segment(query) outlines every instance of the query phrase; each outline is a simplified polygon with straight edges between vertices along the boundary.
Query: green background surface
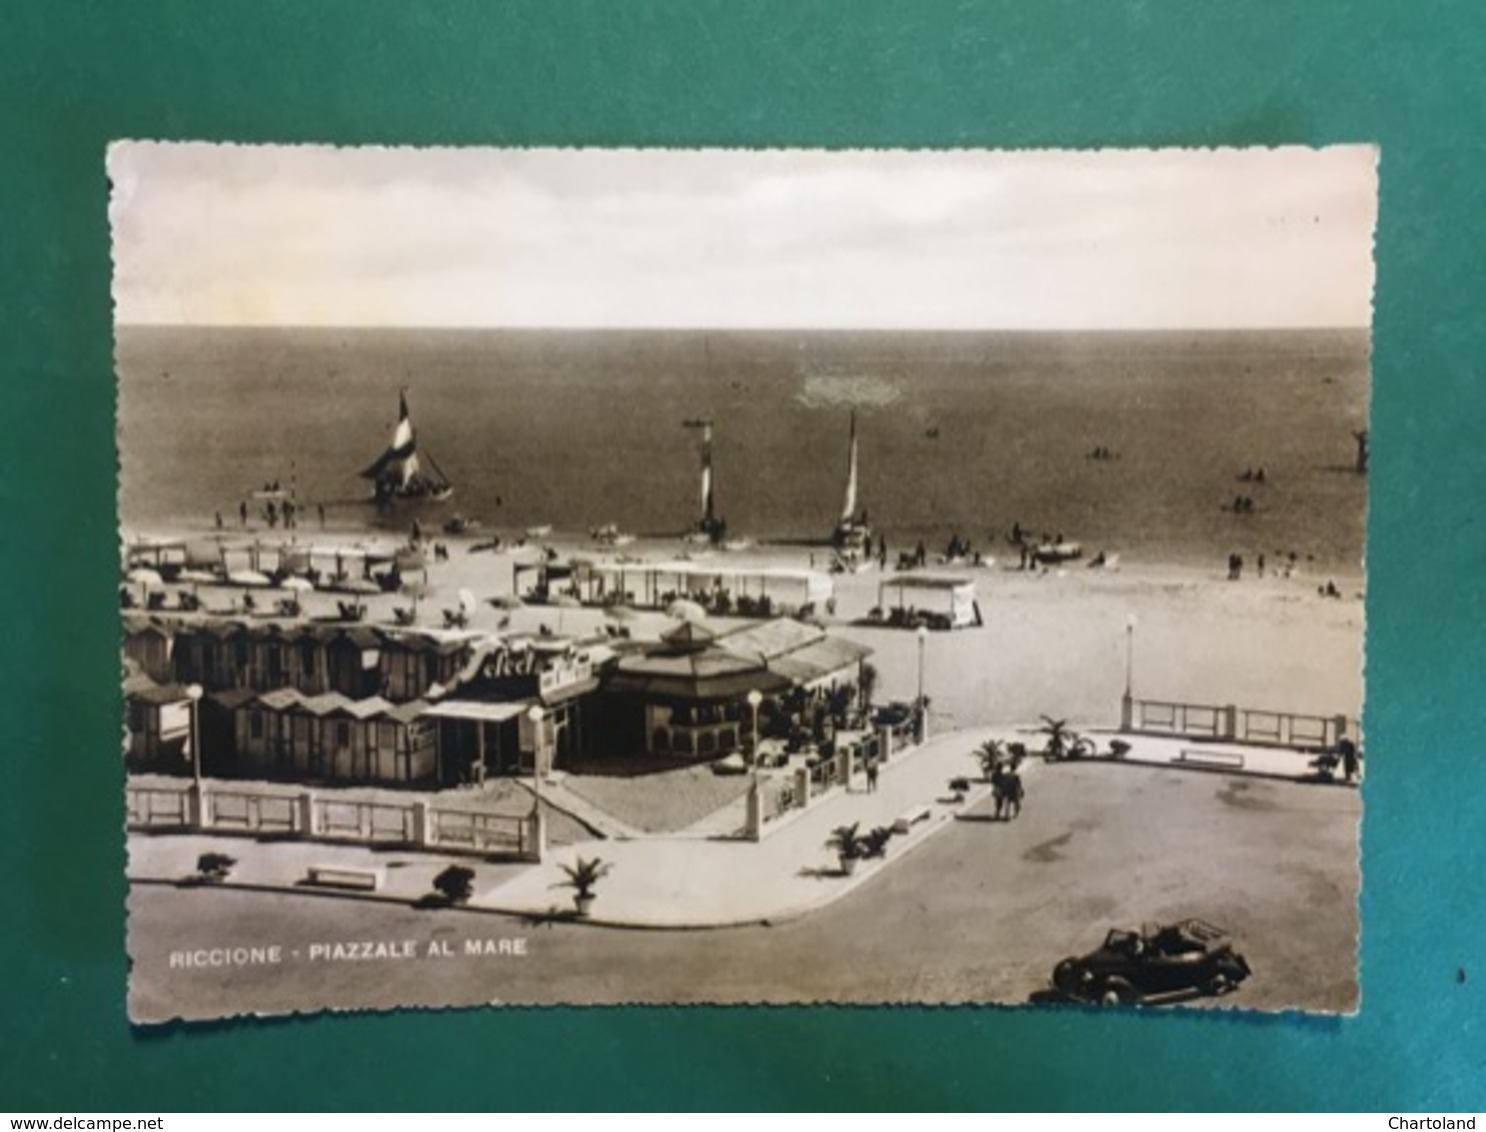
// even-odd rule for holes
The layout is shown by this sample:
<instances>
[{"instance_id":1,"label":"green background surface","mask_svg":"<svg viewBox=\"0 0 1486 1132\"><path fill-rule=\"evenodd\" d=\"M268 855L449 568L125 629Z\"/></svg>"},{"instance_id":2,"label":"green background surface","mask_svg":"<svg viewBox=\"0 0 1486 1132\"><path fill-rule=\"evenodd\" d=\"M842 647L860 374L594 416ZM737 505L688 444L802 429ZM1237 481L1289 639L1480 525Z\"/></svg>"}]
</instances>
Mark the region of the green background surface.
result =
<instances>
[{"instance_id":1,"label":"green background surface","mask_svg":"<svg viewBox=\"0 0 1486 1132\"><path fill-rule=\"evenodd\" d=\"M0 448L5 674L0 897L0 1107L62 1112L106 1109L554 1107L1440 1108L1486 1106L1483 854L1483 472L1482 344L1486 6L1477 2L1087 3L626 3L150 2L82 4L11 0L0 17L0 337L7 441ZM125 1022L113 423L105 144L120 137L275 142L785 146L1195 146L1376 141L1382 147L1369 557L1363 1007L1355 1019L1003 1009L722 1009L478 1010L325 1017L137 1030Z\"/></svg>"}]
</instances>

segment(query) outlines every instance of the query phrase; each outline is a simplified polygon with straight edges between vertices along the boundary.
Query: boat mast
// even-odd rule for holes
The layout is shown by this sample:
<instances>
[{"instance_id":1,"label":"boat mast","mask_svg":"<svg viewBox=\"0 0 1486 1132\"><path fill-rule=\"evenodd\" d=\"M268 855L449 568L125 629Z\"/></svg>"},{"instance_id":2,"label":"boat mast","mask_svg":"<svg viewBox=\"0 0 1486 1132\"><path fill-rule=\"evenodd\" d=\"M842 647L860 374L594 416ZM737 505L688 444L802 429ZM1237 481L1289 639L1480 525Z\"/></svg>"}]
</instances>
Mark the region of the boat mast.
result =
<instances>
[{"instance_id":1,"label":"boat mast","mask_svg":"<svg viewBox=\"0 0 1486 1132\"><path fill-rule=\"evenodd\" d=\"M855 520L857 508L858 472L858 456L855 409L852 409L850 421L850 435L848 465L845 498L841 519L841 523L850 523Z\"/></svg>"},{"instance_id":2,"label":"boat mast","mask_svg":"<svg viewBox=\"0 0 1486 1132\"><path fill-rule=\"evenodd\" d=\"M716 525L713 482L712 453L713 422L711 418L687 419L683 423L683 427L702 430L700 495L701 513L699 529L710 533Z\"/></svg>"}]
</instances>

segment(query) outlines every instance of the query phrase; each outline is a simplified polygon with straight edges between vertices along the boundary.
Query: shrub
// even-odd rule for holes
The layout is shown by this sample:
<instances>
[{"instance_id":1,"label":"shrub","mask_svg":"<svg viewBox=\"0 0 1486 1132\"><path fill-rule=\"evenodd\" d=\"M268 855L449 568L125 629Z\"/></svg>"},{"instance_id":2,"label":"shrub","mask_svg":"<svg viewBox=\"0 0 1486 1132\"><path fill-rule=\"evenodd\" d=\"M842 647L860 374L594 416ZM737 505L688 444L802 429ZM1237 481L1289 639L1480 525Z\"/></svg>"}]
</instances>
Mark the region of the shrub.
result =
<instances>
[{"instance_id":1,"label":"shrub","mask_svg":"<svg viewBox=\"0 0 1486 1132\"><path fill-rule=\"evenodd\" d=\"M469 900L473 893L474 870L465 866L453 865L446 868L434 878L432 884L436 892L451 904L463 903Z\"/></svg>"}]
</instances>

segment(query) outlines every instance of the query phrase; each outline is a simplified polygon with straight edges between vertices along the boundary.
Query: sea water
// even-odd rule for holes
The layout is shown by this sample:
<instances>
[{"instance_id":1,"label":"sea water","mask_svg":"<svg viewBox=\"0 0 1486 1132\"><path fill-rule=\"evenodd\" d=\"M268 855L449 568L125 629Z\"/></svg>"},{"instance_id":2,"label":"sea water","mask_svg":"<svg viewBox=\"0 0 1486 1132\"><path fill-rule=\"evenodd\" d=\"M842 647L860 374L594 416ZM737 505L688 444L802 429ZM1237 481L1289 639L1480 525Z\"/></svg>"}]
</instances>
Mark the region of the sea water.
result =
<instances>
[{"instance_id":1,"label":"sea water","mask_svg":"<svg viewBox=\"0 0 1486 1132\"><path fill-rule=\"evenodd\" d=\"M712 419L715 500L731 535L765 541L827 537L843 506L851 410L856 410L860 460L858 501L894 555L922 540L935 553L955 534L985 553L1005 556L1012 525L1139 561L1213 565L1231 553L1299 556L1331 569L1355 571L1363 556L1365 477L1356 473L1356 432L1366 428L1370 354L1365 330L1083 333L587 331L121 327L117 338L122 521L130 529L236 523L239 504L267 483L291 486L308 518L324 505L329 526L344 530L378 522L359 473L387 444L405 388L422 450L456 486L454 499L425 511L436 520L456 512L500 531L542 524L577 533L608 523L641 535L679 534L699 519L700 433L682 422ZM1241 496L1253 499L1253 513L1232 511Z\"/></svg>"}]
</instances>

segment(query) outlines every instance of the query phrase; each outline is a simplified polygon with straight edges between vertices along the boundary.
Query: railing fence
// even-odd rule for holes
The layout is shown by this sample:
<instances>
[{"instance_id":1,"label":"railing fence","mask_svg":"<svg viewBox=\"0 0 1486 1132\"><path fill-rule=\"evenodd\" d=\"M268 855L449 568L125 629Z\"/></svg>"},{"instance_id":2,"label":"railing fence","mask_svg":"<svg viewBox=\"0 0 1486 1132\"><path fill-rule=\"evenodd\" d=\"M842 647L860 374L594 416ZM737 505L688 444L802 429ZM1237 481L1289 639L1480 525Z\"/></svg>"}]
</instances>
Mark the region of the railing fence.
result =
<instances>
[{"instance_id":1,"label":"railing fence","mask_svg":"<svg viewBox=\"0 0 1486 1132\"><path fill-rule=\"evenodd\" d=\"M1123 703L1121 731L1304 749L1334 749L1342 738L1356 739L1360 733L1359 722L1344 715L1327 716L1244 708L1233 705L1214 705L1128 698Z\"/></svg>"}]
</instances>

